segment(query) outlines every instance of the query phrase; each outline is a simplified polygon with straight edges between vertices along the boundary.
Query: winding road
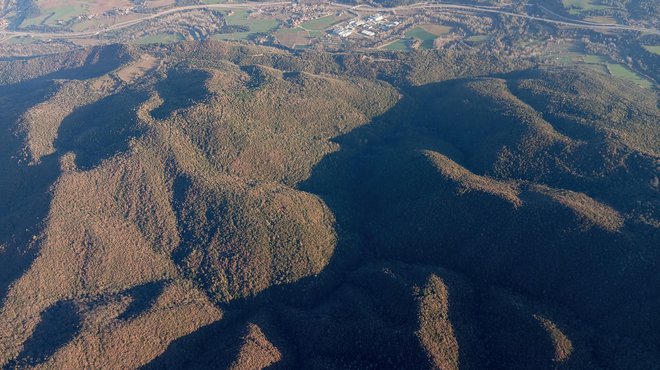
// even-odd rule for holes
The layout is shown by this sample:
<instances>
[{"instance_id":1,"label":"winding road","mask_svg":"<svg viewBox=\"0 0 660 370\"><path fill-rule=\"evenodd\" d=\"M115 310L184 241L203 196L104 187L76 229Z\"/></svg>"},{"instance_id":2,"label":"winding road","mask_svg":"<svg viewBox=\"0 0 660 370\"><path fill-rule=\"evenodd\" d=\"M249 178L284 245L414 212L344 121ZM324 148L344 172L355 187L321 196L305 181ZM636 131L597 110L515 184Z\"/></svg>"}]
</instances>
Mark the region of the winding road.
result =
<instances>
[{"instance_id":1,"label":"winding road","mask_svg":"<svg viewBox=\"0 0 660 370\"><path fill-rule=\"evenodd\" d=\"M458 12L499 14L562 26L586 29L618 31L632 31L653 34L660 34L660 30L625 25L592 23L583 21L562 19L552 19L511 12L495 7L462 5L441 3L420 3L389 8L360 5L355 6L346 4L328 3L330 7L337 9L344 9L363 12L386 12L423 9L444 9ZM0 31L0 43L12 38L20 36L28 36L44 38L73 39L92 37L101 34L119 30L167 15L194 10L211 9L255 9L291 5L293 2L272 1L274 2L250 2L234 4L213 4L182 6L172 8L129 21L121 22L105 28L93 31L77 32L61 32L57 33L22 31Z\"/></svg>"},{"instance_id":2,"label":"winding road","mask_svg":"<svg viewBox=\"0 0 660 370\"><path fill-rule=\"evenodd\" d=\"M357 11L376 12L385 12L421 9L445 9L475 13L492 13L548 23L563 26L587 29L615 30L632 31L653 34L660 34L660 30L631 26L615 24L606 24L596 23L578 20L558 19L552 19L534 16L506 11L496 7L460 5L456 4L434 3L421 3L404 6L387 8L381 7L382 8L363 6L354 6L332 3L333 6L352 9Z\"/></svg>"}]
</instances>

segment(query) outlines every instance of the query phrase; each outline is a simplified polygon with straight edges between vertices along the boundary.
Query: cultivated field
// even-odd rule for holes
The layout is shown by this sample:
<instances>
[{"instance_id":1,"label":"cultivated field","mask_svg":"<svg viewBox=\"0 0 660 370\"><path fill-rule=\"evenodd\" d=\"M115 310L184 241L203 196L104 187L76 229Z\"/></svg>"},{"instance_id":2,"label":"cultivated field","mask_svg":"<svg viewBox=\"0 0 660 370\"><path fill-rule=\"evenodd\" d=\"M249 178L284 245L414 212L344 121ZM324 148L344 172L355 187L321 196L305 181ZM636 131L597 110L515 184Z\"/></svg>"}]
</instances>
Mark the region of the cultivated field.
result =
<instances>
[{"instance_id":1,"label":"cultivated field","mask_svg":"<svg viewBox=\"0 0 660 370\"><path fill-rule=\"evenodd\" d=\"M280 43L281 44L287 47L292 48L309 45L310 40L310 36L309 32L300 28L296 28L294 29L282 29L275 33L275 36Z\"/></svg>"},{"instance_id":2,"label":"cultivated field","mask_svg":"<svg viewBox=\"0 0 660 370\"><path fill-rule=\"evenodd\" d=\"M410 50L410 40L408 39L400 39L384 46L383 48L387 50L400 51L405 51Z\"/></svg>"},{"instance_id":3,"label":"cultivated field","mask_svg":"<svg viewBox=\"0 0 660 370\"><path fill-rule=\"evenodd\" d=\"M260 33L267 32L273 29L279 25L279 21L275 19L269 18L260 18L252 15L246 11L237 11L230 15L226 16L225 19L227 25L234 26L245 26L249 28L250 32L255 33Z\"/></svg>"},{"instance_id":4,"label":"cultivated field","mask_svg":"<svg viewBox=\"0 0 660 370\"><path fill-rule=\"evenodd\" d=\"M350 18L350 16L346 15L340 16L331 15L323 17L304 23L300 27L306 30L315 31L321 31L326 30L335 25Z\"/></svg>"},{"instance_id":5,"label":"cultivated field","mask_svg":"<svg viewBox=\"0 0 660 370\"><path fill-rule=\"evenodd\" d=\"M551 45L547 48L544 56L549 61L563 65L572 66L581 66L598 72L603 74L607 74L629 81L646 88L650 88L652 84L650 81L623 65L615 63L603 56L588 54L578 42L568 41Z\"/></svg>"},{"instance_id":6,"label":"cultivated field","mask_svg":"<svg viewBox=\"0 0 660 370\"><path fill-rule=\"evenodd\" d=\"M617 24L617 20L610 16L589 16L585 18L585 20L593 23L608 24Z\"/></svg>"},{"instance_id":7,"label":"cultivated field","mask_svg":"<svg viewBox=\"0 0 660 370\"><path fill-rule=\"evenodd\" d=\"M489 40L491 36L489 35L474 35L466 38L465 40L472 43L479 43L484 42Z\"/></svg>"},{"instance_id":8,"label":"cultivated field","mask_svg":"<svg viewBox=\"0 0 660 370\"><path fill-rule=\"evenodd\" d=\"M39 14L33 17L27 18L22 24L22 26L39 25L56 25L65 22L82 15L100 15L110 10L126 8L134 6L130 0L107 0L109 1L95 0L87 1L83 2L71 0L36 0L35 5L39 10Z\"/></svg>"},{"instance_id":9,"label":"cultivated field","mask_svg":"<svg viewBox=\"0 0 660 370\"><path fill-rule=\"evenodd\" d=\"M606 63L607 69L609 73L613 76L627 80L646 88L652 88L652 83L627 67L621 64Z\"/></svg>"},{"instance_id":10,"label":"cultivated field","mask_svg":"<svg viewBox=\"0 0 660 370\"><path fill-rule=\"evenodd\" d=\"M568 10L570 14L577 15L583 12L586 12L594 10L601 10L609 8L607 5L601 4L599 0L562 0L564 7Z\"/></svg>"},{"instance_id":11,"label":"cultivated field","mask_svg":"<svg viewBox=\"0 0 660 370\"><path fill-rule=\"evenodd\" d=\"M251 14L246 11L237 11L225 17L226 24L229 26L240 26L247 27L249 31L239 32L224 33L213 35L212 38L218 40L247 40L251 35L259 33L267 33L274 30L279 26L280 22L278 19L252 16Z\"/></svg>"},{"instance_id":12,"label":"cultivated field","mask_svg":"<svg viewBox=\"0 0 660 370\"><path fill-rule=\"evenodd\" d=\"M415 39L421 41L420 48L425 49L431 49L434 47L434 43L438 36L449 33L451 31L451 27L444 26L435 24L426 24L415 28L405 34L406 37Z\"/></svg>"},{"instance_id":13,"label":"cultivated field","mask_svg":"<svg viewBox=\"0 0 660 370\"><path fill-rule=\"evenodd\" d=\"M655 54L660 55L660 45L653 46L647 45L645 45L644 48L650 52Z\"/></svg>"},{"instance_id":14,"label":"cultivated field","mask_svg":"<svg viewBox=\"0 0 660 370\"><path fill-rule=\"evenodd\" d=\"M404 34L404 37L391 43L384 45L383 48L387 50L403 51L410 50L417 41L418 43L418 47L422 49L433 49L434 47L435 40L440 36L451 32L452 28L447 26L436 24L423 24L408 31Z\"/></svg>"}]
</instances>

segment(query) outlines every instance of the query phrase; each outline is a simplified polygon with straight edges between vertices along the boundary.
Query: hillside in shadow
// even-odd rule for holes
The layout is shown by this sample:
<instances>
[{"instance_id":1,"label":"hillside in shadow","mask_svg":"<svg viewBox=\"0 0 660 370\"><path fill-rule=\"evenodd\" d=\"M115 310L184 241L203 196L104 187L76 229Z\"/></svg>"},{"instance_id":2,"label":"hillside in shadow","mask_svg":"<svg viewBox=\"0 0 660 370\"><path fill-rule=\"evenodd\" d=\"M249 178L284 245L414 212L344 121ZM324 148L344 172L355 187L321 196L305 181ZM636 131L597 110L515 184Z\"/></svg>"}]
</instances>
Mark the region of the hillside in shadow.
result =
<instances>
[{"instance_id":1,"label":"hillside in shadow","mask_svg":"<svg viewBox=\"0 0 660 370\"><path fill-rule=\"evenodd\" d=\"M23 350L14 362L8 365L9 368L32 366L36 366L52 356L59 348L63 346L75 337L79 330L81 325L81 318L77 311L77 307L71 302L61 302L51 307L42 313L41 322L25 345Z\"/></svg>"},{"instance_id":2,"label":"hillside in shadow","mask_svg":"<svg viewBox=\"0 0 660 370\"><path fill-rule=\"evenodd\" d=\"M26 110L44 101L58 89L55 79L89 79L105 75L130 60L130 56L125 48L118 45L113 46L85 49L62 56L59 62L52 57L44 59L40 57L3 62L11 68L3 68L3 73L8 71L19 76L16 83L0 85L0 170L3 174L0 178L0 234L0 254L2 261L0 267L0 302L4 299L10 284L24 272L38 253L39 236L50 203L51 195L49 189L57 179L60 173L59 155L45 157L39 165L29 167L21 158L25 138L19 134L16 125ZM39 75L44 71L52 71L44 76ZM53 69L43 67L49 64Z\"/></svg>"},{"instance_id":3,"label":"hillside in shadow","mask_svg":"<svg viewBox=\"0 0 660 370\"><path fill-rule=\"evenodd\" d=\"M0 113L2 125L0 129L0 170L3 174L0 178L0 244L8 246L0 251L2 261L0 268L0 302L4 297L10 284L24 272L38 251L34 245L28 247L32 237L39 234L39 226L47 212L50 198L48 190L59 174L59 164L55 158L46 160L40 167L29 167L17 160L21 147L20 139L14 134L13 123L17 121L24 110L40 101L53 90L52 84L45 81L37 81L9 87L0 87Z\"/></svg>"},{"instance_id":4,"label":"hillside in shadow","mask_svg":"<svg viewBox=\"0 0 660 370\"><path fill-rule=\"evenodd\" d=\"M148 96L145 92L126 90L77 109L63 120L59 128L57 137L54 143L55 149L61 154L72 152L76 155L76 164L79 168L87 170L98 166L102 161L127 150L130 139L140 136L145 130L137 121L135 113L138 107L142 105ZM117 106L123 109L117 110Z\"/></svg>"},{"instance_id":5,"label":"hillside in shadow","mask_svg":"<svg viewBox=\"0 0 660 370\"><path fill-rule=\"evenodd\" d=\"M585 141L562 134L540 114L508 90L502 79L459 80L410 90L396 107L367 126L337 139L343 148L319 164L314 174L303 188L320 195L331 207L339 220L351 220L343 228L352 230L362 238L364 249L375 257L438 265L463 273L477 281L509 287L530 296L554 301L595 325L625 335L643 334L645 341L654 344L658 340L649 324L658 325L650 305L630 304L634 302L658 302L660 282L652 267L660 257L653 247L660 241L657 229L637 220L622 217L634 209L657 219L658 191L651 180L657 175L657 158L641 153L592 126L593 140ZM508 84L527 85L537 83L538 74L519 74L506 77ZM631 120L611 125L634 125L639 123ZM589 105L583 104L583 114L589 114Z\"/></svg>"},{"instance_id":6,"label":"hillside in shadow","mask_svg":"<svg viewBox=\"0 0 660 370\"><path fill-rule=\"evenodd\" d=\"M189 108L197 102L203 100L209 96L208 92L204 86L205 82L209 77L208 73L198 70L174 70L169 72L167 78L161 81L156 84L156 89L163 100L163 104L151 112L152 116L157 119L164 119L170 116L174 111L185 108Z\"/></svg>"},{"instance_id":7,"label":"hillside in shadow","mask_svg":"<svg viewBox=\"0 0 660 370\"><path fill-rule=\"evenodd\" d=\"M657 188L632 179L651 179L657 174L654 157L584 121L545 121L546 114L532 108L521 91L537 87L552 77L538 71L495 78L457 80L408 89L397 105L365 126L335 139L342 149L323 158L300 188L321 197L334 213L339 237L331 262L320 275L266 290L255 297L223 304L227 317L171 344L168 350L145 368L190 368L241 367L240 358L260 359L273 366L308 368L458 368L573 368L651 366L658 358L652 343L656 343L657 307L660 280L652 267L659 257L653 246L659 242L657 229L624 215L639 207L639 211L657 210ZM645 122L610 122L623 132ZM259 348L250 347L253 326L260 328ZM596 94L583 110L600 109ZM580 84L601 84L592 76L581 76ZM629 341L647 350L631 352ZM566 127L582 125L575 137ZM606 118L599 111L598 124ZM617 191L623 185L629 193Z\"/></svg>"}]
</instances>

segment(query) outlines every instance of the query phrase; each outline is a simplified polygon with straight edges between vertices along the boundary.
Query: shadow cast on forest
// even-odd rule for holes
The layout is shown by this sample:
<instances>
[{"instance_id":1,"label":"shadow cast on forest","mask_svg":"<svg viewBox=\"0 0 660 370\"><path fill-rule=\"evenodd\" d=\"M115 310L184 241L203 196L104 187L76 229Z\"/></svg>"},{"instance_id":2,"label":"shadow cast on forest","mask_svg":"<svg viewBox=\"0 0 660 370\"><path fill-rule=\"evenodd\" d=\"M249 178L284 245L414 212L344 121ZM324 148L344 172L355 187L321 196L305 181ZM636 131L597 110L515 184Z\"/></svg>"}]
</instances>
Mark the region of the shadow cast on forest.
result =
<instances>
[{"instance_id":1,"label":"shadow cast on forest","mask_svg":"<svg viewBox=\"0 0 660 370\"><path fill-rule=\"evenodd\" d=\"M129 92L109 97L97 103L77 109L63 121L54 144L56 152L41 159L40 163L32 166L16 160L16 155L21 149L21 139L12 133L10 127L4 127L0 140L4 143L0 161L0 169L3 173L3 181L0 181L0 213L0 243L7 246L2 254L2 265L0 269L0 301L3 301L10 285L26 271L38 253L38 249L33 242L40 233L40 229L49 209L51 197L50 188L60 175L60 156L67 152L75 152L78 167L85 170L94 168L104 160L128 149L130 139L141 134L141 129L137 128L133 112L130 107L136 107L146 99L146 95ZM16 122L19 113L43 99L52 90L49 81L41 81L13 87L13 92L18 95L5 95L9 103L14 105L15 112L7 109L4 113L5 122ZM126 110L118 110L125 113L117 114L116 104L125 104Z\"/></svg>"},{"instance_id":2,"label":"shadow cast on forest","mask_svg":"<svg viewBox=\"0 0 660 370\"><path fill-rule=\"evenodd\" d=\"M309 346L324 338L310 337L308 343L295 342L295 334L291 333L291 323L285 324L278 322L289 314L300 318L302 326L330 328L336 334L347 338L347 342L337 346L347 349L345 354L335 354L362 366L377 363L380 368L400 368L404 366L420 366L427 361L419 344L414 338L416 328L397 323L399 319L374 317L374 323L367 323L362 334L356 334L357 328L321 315L316 310L338 305L350 305L356 314L363 310L361 302L366 294L363 288L356 288L347 282L347 277L353 272L368 264L388 257L379 252L369 234L364 210L373 206L366 181L387 166L378 155L382 148L394 146L401 151L409 150L412 142L426 136L425 128L419 125L425 120L414 121L409 118L421 108L416 96L428 93L428 87L408 92L399 103L367 125L333 140L342 146L340 150L323 158L315 167L309 179L299 185L299 189L316 195L322 199L332 211L336 220L337 244L330 262L319 275L303 278L294 283L271 287L252 297L239 299L220 305L225 313L223 318L171 343L166 351L147 365L143 369L207 368L226 368L238 352L241 329L255 318L270 317L263 329L267 339L276 338L282 345L284 359L271 368L302 367L296 359L311 355ZM359 353L360 346L350 349L352 339L361 343L373 342L368 333L384 333L376 329L380 325L393 326L392 332L403 330L394 342L411 348L401 349L402 356L391 363L375 349L365 344L364 353ZM551 354L553 344L547 343L546 354ZM460 358L466 357L463 346L459 346ZM460 318L460 313L450 311L450 317ZM457 333L458 342L465 340L462 333ZM380 186L389 186L387 179L379 178L384 181ZM368 312L363 316L367 321L372 318ZM432 88L446 89L446 84ZM332 356L318 353L313 356ZM347 316L346 323L353 322ZM334 343L332 338L326 343ZM403 143L401 137L407 138Z\"/></svg>"},{"instance_id":3,"label":"shadow cast on forest","mask_svg":"<svg viewBox=\"0 0 660 370\"><path fill-rule=\"evenodd\" d=\"M463 81L457 80L408 89L396 105L369 124L334 139L341 147L339 151L328 155L315 166L310 177L297 188L320 197L335 215L337 243L332 259L321 273L290 284L268 288L254 296L219 305L224 312L223 318L171 343L165 352L143 368L150 369L175 368L226 368L240 350L240 341L248 322L257 322L268 339L281 349L284 359L272 367L297 367L310 356L343 357L354 366L370 364L383 368L422 367L424 349L414 339L416 326L401 324L397 315L379 317L381 307L371 307L369 301L374 295L387 302L388 291L368 292L351 281L353 272L371 263L388 260L445 267L468 277L478 290L493 284L502 286L530 297L571 304L569 308L586 317L607 314L609 308L594 302L604 302L612 306L623 300L639 301L643 295L657 297L658 279L649 279L648 285L633 292L638 276L613 282L608 286L596 284L611 277L623 253L612 245L626 245L625 236L595 229L585 231L572 228L575 215L524 187L520 194L522 201L541 206L515 207L508 202L485 192L469 192L458 198L456 184L444 177L420 154L421 150L437 152L476 176L486 174L487 160L498 146L520 131L514 120L489 113L471 116L483 102L475 102L459 94ZM74 151L81 168L91 168L115 153L123 151L131 137L138 135L128 117L119 117L108 125L97 118L106 105L141 103L147 96L127 91L95 105L81 108L64 121L56 145L58 151ZM538 327L531 335L537 345L532 360L537 368L552 368L553 344ZM163 287L155 285L141 288L132 293L134 301L122 318L127 319L147 309ZM470 361L467 329L459 324L455 326L459 358ZM388 339L396 344L397 338L401 347L395 359L385 357L369 344ZM165 104L159 114L166 115L191 102L171 100L161 88ZM296 327L328 329L332 335L301 338ZM450 305L449 319L460 322L462 314ZM392 338L378 338L388 330L399 335ZM21 358L42 356L29 349ZM351 314L373 319L374 323L357 320ZM500 328L493 322L486 323L509 334L509 327ZM345 317L340 316L342 306L351 307ZM643 314L638 321L650 316L650 311L638 310ZM498 369L510 358L490 365ZM327 343L340 344L344 354ZM528 326L512 328L523 334ZM462 122L477 117L485 122ZM584 266L590 266L589 275L584 275ZM90 143L89 137L100 139Z\"/></svg>"},{"instance_id":4,"label":"shadow cast on forest","mask_svg":"<svg viewBox=\"0 0 660 370\"><path fill-rule=\"evenodd\" d=\"M7 366L10 368L30 366L35 366L43 362L49 358L60 348L72 340L79 331L82 325L82 319L75 304L70 301L60 301L50 307L41 313L41 320L30 337L25 343L21 352L15 360Z\"/></svg>"},{"instance_id":5,"label":"shadow cast on forest","mask_svg":"<svg viewBox=\"0 0 660 370\"><path fill-rule=\"evenodd\" d=\"M296 326L328 324L319 310L344 302L338 295L348 287L347 278L352 272L371 262L392 259L407 263L440 266L467 276L478 290L493 285L503 287L540 301L552 300L564 305L582 317L612 320L610 324L629 330L650 317L651 311L627 306L614 317L607 314L620 306L616 302L629 299L640 301L644 296L659 295L654 290L660 283L656 278L639 291L639 274L617 280L611 277L626 252L611 245L627 246L629 242L624 236L595 227L585 230L573 227L577 222L572 210L523 186L520 196L525 206L515 207L511 202L488 192L467 192L459 197L460 185L440 173L421 152L428 151L438 153L478 177L486 174L500 147L522 140L525 127L498 105L503 103L483 96L477 99L466 80L454 80L408 89L396 105L370 123L334 139L341 149L325 157L316 165L309 179L300 185L298 189L317 195L330 207L336 219L337 245L331 261L318 276L304 278L294 283L270 288L254 296L221 305L226 314L225 318L171 343L168 350L144 368L213 368L222 349L237 346L224 334L263 311L273 314L283 322L297 316L298 321L276 324L279 335L266 332L267 337L283 337L294 342L289 346L305 353L291 354L293 359L312 355L308 341L323 341L331 338L297 338L291 332ZM529 332L538 346L529 353L529 364L542 368L553 368L553 342L535 323L527 324L522 320L500 330L508 336L521 324L519 333ZM349 325L336 330L335 334L357 344L371 339L354 336L356 328ZM415 363L414 354L423 352L421 348L401 349L404 358L396 359L398 365L408 367ZM457 332L459 358L467 358L466 333ZM509 358L493 359L495 368L524 358L509 352ZM349 316L328 325L340 326L351 320ZM382 368L397 368L391 363L378 363ZM450 312L450 317L460 321L461 313ZM375 362L379 360L372 352L365 355ZM400 328L402 338L413 335ZM584 266L590 266L589 276L584 276ZM609 279L616 280L608 285L600 283ZM599 263L593 263L597 250ZM494 110L483 109L494 105Z\"/></svg>"}]
</instances>

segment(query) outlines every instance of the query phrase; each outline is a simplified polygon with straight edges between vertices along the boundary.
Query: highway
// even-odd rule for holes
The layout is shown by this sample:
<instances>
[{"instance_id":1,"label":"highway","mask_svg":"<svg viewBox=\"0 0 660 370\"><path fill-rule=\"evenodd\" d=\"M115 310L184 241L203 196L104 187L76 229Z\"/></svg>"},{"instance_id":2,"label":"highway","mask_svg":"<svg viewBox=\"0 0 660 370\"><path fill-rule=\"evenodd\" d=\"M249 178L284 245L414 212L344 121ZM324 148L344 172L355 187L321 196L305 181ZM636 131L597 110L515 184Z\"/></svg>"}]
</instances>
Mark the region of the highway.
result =
<instances>
[{"instance_id":1,"label":"highway","mask_svg":"<svg viewBox=\"0 0 660 370\"><path fill-rule=\"evenodd\" d=\"M267 7L288 5L293 4L290 2L245 2L247 3L229 4L215 4L201 5L179 6L164 10L157 13L151 14L141 18L123 22L120 22L108 27L92 31L78 32L62 32L56 33L21 31L0 31L0 40L2 40L2 36L8 37L23 36L28 36L46 38L71 39L92 37L100 34L115 31L167 15L194 10L211 9L250 9L250 10Z\"/></svg>"},{"instance_id":2,"label":"highway","mask_svg":"<svg viewBox=\"0 0 660 370\"><path fill-rule=\"evenodd\" d=\"M462 11L477 13L492 13L499 14L564 26L587 29L615 30L634 31L653 34L660 34L660 30L616 24L603 24L583 21L579 20L555 19L545 18L510 12L494 7L436 3L421 3L405 6L386 8L382 8L363 6L355 6L333 3L331 4L337 7L348 8L356 11L377 12L383 12L404 10L425 9L442 9Z\"/></svg>"},{"instance_id":3,"label":"highway","mask_svg":"<svg viewBox=\"0 0 660 370\"><path fill-rule=\"evenodd\" d=\"M421 3L389 8L381 7L374 7L363 5L354 6L345 4L327 3L331 7L337 9L344 9L362 12L386 12L423 9L440 9L459 12L499 14L562 26L585 29L619 31L633 31L652 34L660 34L659 30L624 25L591 23L583 21L575 21L564 18L558 19L552 19L511 12L494 7L464 5L440 3ZM138 19L117 23L111 26L93 31L77 32L61 32L57 33L22 31L0 31L0 43L17 36L28 36L44 38L75 39L93 37L105 33L116 31L167 15L195 10L210 9L249 9L253 10L267 7L292 5L292 2L272 1L274 2L250 2L234 4L213 4L182 6L172 8L148 15Z\"/></svg>"}]
</instances>

